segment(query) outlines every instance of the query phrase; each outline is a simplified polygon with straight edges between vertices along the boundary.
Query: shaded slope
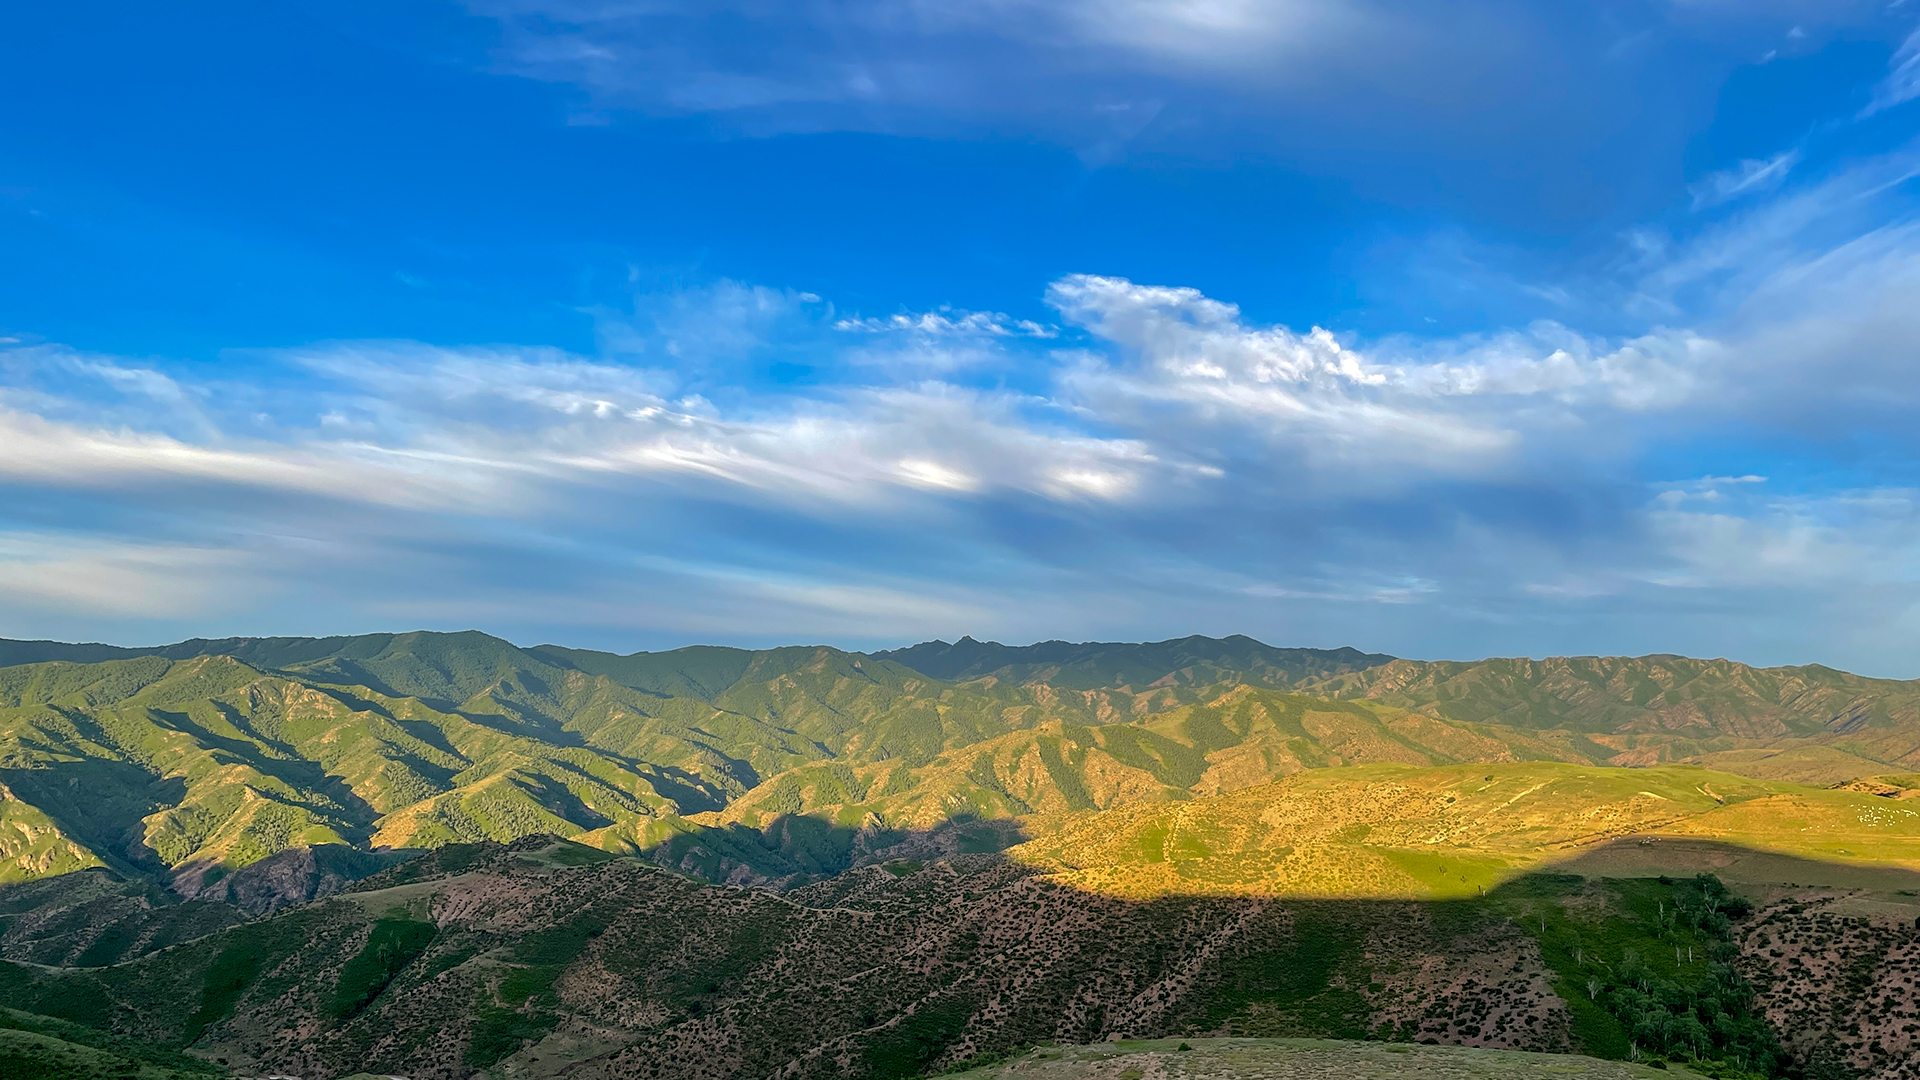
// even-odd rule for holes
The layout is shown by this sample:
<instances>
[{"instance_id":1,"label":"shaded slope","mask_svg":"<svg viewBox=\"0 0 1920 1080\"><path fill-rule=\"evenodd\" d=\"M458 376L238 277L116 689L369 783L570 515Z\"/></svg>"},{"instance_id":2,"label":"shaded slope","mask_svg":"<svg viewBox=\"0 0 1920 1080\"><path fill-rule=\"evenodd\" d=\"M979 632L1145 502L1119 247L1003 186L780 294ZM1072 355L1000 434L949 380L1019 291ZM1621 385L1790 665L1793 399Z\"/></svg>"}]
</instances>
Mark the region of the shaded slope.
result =
<instances>
[{"instance_id":1,"label":"shaded slope","mask_svg":"<svg viewBox=\"0 0 1920 1080\"><path fill-rule=\"evenodd\" d=\"M1079 890L1027 867L987 857L866 868L785 896L715 887L573 845L529 840L509 847L450 847L366 881L361 890L108 968L55 971L0 965L0 992L27 1008L62 1012L169 1049L192 1047L253 1074L338 1075L356 1070L451 1080L485 1067L518 1076L631 1077L901 1077L1040 1042L1202 1035L1380 1037L1492 1047L1627 1053L1626 1013L1569 1000L1574 976L1645 955L1649 984L1671 983L1688 1018L1698 993L1727 970L1704 955L1732 950L1725 919L1709 926L1706 885L1541 880L1517 891L1448 904L1174 896L1140 902ZM1745 1053L1758 1065L1773 1043L1753 1015L1724 991L1711 1007L1725 1023L1696 1050ZM1587 940L1587 960L1571 960L1568 935ZM1656 907L1694 920L1656 922Z\"/></svg>"}]
</instances>

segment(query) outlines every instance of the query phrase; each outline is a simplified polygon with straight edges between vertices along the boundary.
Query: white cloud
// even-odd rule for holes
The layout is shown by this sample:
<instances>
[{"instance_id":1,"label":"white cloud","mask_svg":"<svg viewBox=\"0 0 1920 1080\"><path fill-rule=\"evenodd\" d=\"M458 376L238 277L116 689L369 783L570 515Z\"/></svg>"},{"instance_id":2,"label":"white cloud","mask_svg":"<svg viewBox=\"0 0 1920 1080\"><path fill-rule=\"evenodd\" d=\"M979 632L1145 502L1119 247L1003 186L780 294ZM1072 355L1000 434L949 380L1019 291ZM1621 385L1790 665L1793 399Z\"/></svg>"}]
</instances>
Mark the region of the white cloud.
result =
<instances>
[{"instance_id":1,"label":"white cloud","mask_svg":"<svg viewBox=\"0 0 1920 1080\"><path fill-rule=\"evenodd\" d=\"M1389 28L1354 5L1316 0L1134 0L1103 4L1087 0L980 0L813 4L799 10L758 0L724 0L703 5L592 0L473 0L474 11L500 20L505 32L502 61L518 73L579 83L621 96L645 95L682 110L729 111L792 103L888 103L943 104L1004 94L1002 60L1009 49L1033 57L1073 57L1077 67L1107 70L1141 67L1218 75L1224 67L1272 81L1276 59L1291 57L1304 63L1361 37L1386 38ZM762 28L762 35L713 36L744 23Z\"/></svg>"},{"instance_id":2,"label":"white cloud","mask_svg":"<svg viewBox=\"0 0 1920 1080\"><path fill-rule=\"evenodd\" d=\"M1136 285L1126 279L1073 274L1049 285L1048 299L1066 318L1133 353L1175 378L1197 378L1239 383L1278 384L1326 383L1329 379L1367 385L1383 382L1386 375L1366 369L1358 355L1342 347L1332 334L1316 326L1304 336L1282 327L1251 329L1242 324L1237 306L1212 299L1193 288Z\"/></svg>"},{"instance_id":3,"label":"white cloud","mask_svg":"<svg viewBox=\"0 0 1920 1080\"><path fill-rule=\"evenodd\" d=\"M1916 29L1895 53L1889 63L1889 72L1875 90L1871 100L1862 113L1862 117L1902 104L1920 96L1920 29Z\"/></svg>"},{"instance_id":4,"label":"white cloud","mask_svg":"<svg viewBox=\"0 0 1920 1080\"><path fill-rule=\"evenodd\" d=\"M974 312L944 308L937 311L914 313L899 313L885 317L844 317L834 323L834 329L845 332L880 333L899 332L920 334L936 337L961 336L1014 337L1049 339L1059 336L1057 329L1030 320L1018 319L997 312Z\"/></svg>"},{"instance_id":5,"label":"white cloud","mask_svg":"<svg viewBox=\"0 0 1920 1080\"><path fill-rule=\"evenodd\" d=\"M1026 412L1040 403L1010 393L977 391L936 382L900 387L849 387L818 398L764 398L724 414L700 398L668 400L653 373L544 350L446 349L396 341L303 349L289 358L338 382L321 413L283 444L214 440L207 446L160 434L92 429L17 412L0 412L0 476L37 484L106 488L175 483L213 483L418 509L483 510L509 517L546 511L534 490L557 480L600 485L617 475L717 482L737 488L739 498L872 503L904 490L1019 491L1051 499L1122 499L1139 490L1144 474L1166 468L1144 444L1134 439L1096 437L1035 422Z\"/></svg>"},{"instance_id":6,"label":"white cloud","mask_svg":"<svg viewBox=\"0 0 1920 1080\"><path fill-rule=\"evenodd\" d=\"M1348 344L1320 326L1304 332L1248 324L1237 307L1190 288L1146 286L1116 278L1074 275L1053 284L1047 295L1069 323L1083 327L1107 348L1083 353L1060 376L1061 400L1100 422L1125 428L1192 461L1267 458L1277 467L1302 471L1314 483L1368 490L1397 487L1433 475L1491 480L1512 474L1529 444L1558 442L1602 419L1605 412L1669 412L1695 401L1715 384L1725 350L1696 332L1662 330L1619 343L1594 340L1552 323L1539 323L1525 332L1439 342L1387 341L1368 348Z\"/></svg>"},{"instance_id":7,"label":"white cloud","mask_svg":"<svg viewBox=\"0 0 1920 1080\"><path fill-rule=\"evenodd\" d=\"M857 390L841 393L837 400L792 402L782 411L730 419L630 416L581 438L550 438L549 459L568 468L595 472L686 476L717 480L775 500L825 498L840 502L872 502L903 488L957 492L1022 491L1050 498L1124 498L1138 488L1143 471L1157 471L1158 460L1141 443L1124 439L1094 438L1040 428L1020 416L1020 398L937 385L914 388Z\"/></svg>"},{"instance_id":8,"label":"white cloud","mask_svg":"<svg viewBox=\"0 0 1920 1080\"><path fill-rule=\"evenodd\" d=\"M1790 149L1765 160L1749 159L1741 161L1735 168L1711 174L1692 188L1694 210L1721 204L1749 194L1765 190L1780 183L1801 158L1799 149Z\"/></svg>"},{"instance_id":9,"label":"white cloud","mask_svg":"<svg viewBox=\"0 0 1920 1080\"><path fill-rule=\"evenodd\" d=\"M1670 569L1650 572L1649 579L1658 585L1689 588L1767 588L1800 591L1858 587L1865 578L1887 586L1920 584L1920 546L1913 541L1920 532L1920 498L1910 489L1882 488L1771 500L1725 510L1691 510L1677 500L1659 499L1648 515L1649 525L1671 561Z\"/></svg>"},{"instance_id":10,"label":"white cloud","mask_svg":"<svg viewBox=\"0 0 1920 1080\"><path fill-rule=\"evenodd\" d=\"M981 5L985 8L1022 9L1041 17L1023 21L1032 34L1045 24L1044 14L1055 14L1059 26L1088 43L1114 46L1140 56L1185 65L1241 65L1368 33L1372 16L1359 7L1306 0L1125 0L1081 0L1063 4L1024 3Z\"/></svg>"},{"instance_id":11,"label":"white cloud","mask_svg":"<svg viewBox=\"0 0 1920 1080\"><path fill-rule=\"evenodd\" d=\"M487 500L492 492L488 469L512 468L512 463L431 453L411 448L348 443L306 448L273 445L201 446L163 435L84 428L15 412L0 412L0 478L44 486L128 489L168 483L213 484L395 506L445 508Z\"/></svg>"},{"instance_id":12,"label":"white cloud","mask_svg":"<svg viewBox=\"0 0 1920 1080\"><path fill-rule=\"evenodd\" d=\"M1719 343L1689 331L1662 330L1612 345L1593 341L1554 323L1542 322L1523 332L1455 343L1453 355L1424 361L1417 356L1393 370L1391 385L1416 394L1440 396L1545 397L1570 406L1601 405L1632 411L1675 409L1693 399L1710 376L1722 350Z\"/></svg>"}]
</instances>

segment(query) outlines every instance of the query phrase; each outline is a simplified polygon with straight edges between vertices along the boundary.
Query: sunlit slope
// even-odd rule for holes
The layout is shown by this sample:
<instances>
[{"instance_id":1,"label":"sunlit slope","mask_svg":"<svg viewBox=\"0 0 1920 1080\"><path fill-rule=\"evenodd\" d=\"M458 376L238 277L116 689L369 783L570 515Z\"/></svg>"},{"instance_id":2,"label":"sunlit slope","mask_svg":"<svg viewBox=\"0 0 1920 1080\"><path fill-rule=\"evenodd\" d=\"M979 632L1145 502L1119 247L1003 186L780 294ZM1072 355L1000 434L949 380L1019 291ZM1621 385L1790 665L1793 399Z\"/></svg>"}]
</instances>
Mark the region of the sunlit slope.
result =
<instances>
[{"instance_id":1,"label":"sunlit slope","mask_svg":"<svg viewBox=\"0 0 1920 1080\"><path fill-rule=\"evenodd\" d=\"M810 762L921 768L945 753L1039 724L1151 709L1134 694L1103 698L1007 688L957 688L883 660L814 647L760 651L701 649L624 658L551 649L529 651L480 635L409 634L346 639L271 639L172 647L177 656L139 654L93 663L53 661L0 669L0 777L11 793L4 812L44 838L42 818L98 857L178 870L190 891L203 871L224 872L287 846L326 843L431 846L445 841L610 831L634 838L685 832L683 817L718 811L757 788L769 796L792 790L773 779Z\"/></svg>"},{"instance_id":2,"label":"sunlit slope","mask_svg":"<svg viewBox=\"0 0 1920 1080\"><path fill-rule=\"evenodd\" d=\"M517 794L491 820L438 807L414 814L412 833L441 838L512 831L515 819L551 826L539 812L546 802L639 809L666 802L637 771L617 769L606 757L522 732L524 721L503 711L474 715L436 709L415 698L391 698L363 687L355 694L259 671L227 656L177 661L154 658L0 671L15 678L0 721L8 784L16 798L43 809L93 845L137 864L181 867L196 863L241 866L290 845L369 842L382 818L492 777L508 776ZM579 790L570 801L558 795L570 786Z\"/></svg>"},{"instance_id":3,"label":"sunlit slope","mask_svg":"<svg viewBox=\"0 0 1920 1080\"><path fill-rule=\"evenodd\" d=\"M1091 809L1232 790L1304 769L1352 763L1579 757L1577 747L1512 729L1450 723L1369 702L1337 703L1240 685L1185 704L1168 690L1062 692L1046 686L944 684L894 662L814 647L757 651L698 649L630 657L517 647L480 635L410 635L238 642L231 655L139 656L88 664L57 661L0 669L0 747L13 817L40 816L95 857L168 870L188 893L283 847L309 845L418 846L554 832L629 851L692 836L714 855L706 869L761 878L839 870L853 857L850 838L797 836L818 825L854 831L931 829L958 817L1000 818ZM765 829L773 819L799 815L813 820L780 827L773 844L712 834L712 826Z\"/></svg>"},{"instance_id":4,"label":"sunlit slope","mask_svg":"<svg viewBox=\"0 0 1920 1080\"><path fill-rule=\"evenodd\" d=\"M1667 655L1428 662L1345 651L1280 650L1243 638L1191 638L1139 646L1053 642L1019 648L970 641L932 642L886 655L940 678L1068 687L1091 693L1144 686L1179 693L1199 685L1243 683L1343 699L1369 700L1452 721L1512 727L1570 746L1575 758L1629 766L1706 758L1729 770L1813 783L1827 783L1920 764L1920 681L1867 678L1816 665L1769 668ZM1809 748L1804 755L1773 756L1792 747Z\"/></svg>"},{"instance_id":5,"label":"sunlit slope","mask_svg":"<svg viewBox=\"0 0 1920 1080\"><path fill-rule=\"evenodd\" d=\"M17 799L4 785L0 785L0 885L62 874L104 864L99 855L83 844L66 835L46 813Z\"/></svg>"},{"instance_id":6,"label":"sunlit slope","mask_svg":"<svg viewBox=\"0 0 1920 1080\"><path fill-rule=\"evenodd\" d=\"M578 832L621 819L719 805L758 779L750 764L678 734L697 726L707 742L725 738L734 755L751 748L769 768L806 760L820 751L743 716L714 722L714 709L698 702L667 702L576 672L558 672L551 682L514 669L456 704L386 691L295 674L264 672L225 655L175 661L153 656L85 665L58 663L0 670L0 763L15 806L23 802L49 815L92 847L147 866L213 863L237 867L288 845L340 842L438 843L451 839L508 838L534 831ZM579 728L606 735L618 745L596 747ZM642 744L654 762L621 752ZM396 671L371 681L387 687Z\"/></svg>"},{"instance_id":7,"label":"sunlit slope","mask_svg":"<svg viewBox=\"0 0 1920 1080\"><path fill-rule=\"evenodd\" d=\"M1702 753L1694 760L1707 767L1762 779L1778 779L1816 786L1836 786L1855 779L1883 774L1898 766L1826 745L1800 740L1790 740L1782 744Z\"/></svg>"},{"instance_id":8,"label":"sunlit slope","mask_svg":"<svg viewBox=\"0 0 1920 1080\"><path fill-rule=\"evenodd\" d=\"M1709 740L1718 737L1759 742L1796 738L1812 739L1878 761L1901 761L1920 753L1920 682L1867 678L1816 665L1762 669L1727 661L1659 655L1642 657L1574 657L1446 662L1395 661L1316 682L1313 691L1341 698L1367 698L1452 719L1584 732L1605 737L1624 751L1632 748L1631 736L1680 736Z\"/></svg>"},{"instance_id":9,"label":"sunlit slope","mask_svg":"<svg viewBox=\"0 0 1920 1080\"><path fill-rule=\"evenodd\" d=\"M936 643L870 656L813 646L750 651L709 646L625 656L547 646L525 649L479 633L200 640L147 650L0 641L0 677L0 869L27 877L101 862L167 876L189 894L283 848L340 842L363 850L556 833L728 880L761 881L840 871L909 835L990 822L993 834L960 838L958 851L996 845L1024 821L1233 793L1306 771L1359 765L1549 762L1622 765L1694 760L1761 779L1832 784L1920 767L1915 684L1861 678L1821 668L1770 669L1669 657L1423 664L1348 650L1275 649L1245 638L1191 638L1139 645Z\"/></svg>"},{"instance_id":10,"label":"sunlit slope","mask_svg":"<svg viewBox=\"0 0 1920 1080\"><path fill-rule=\"evenodd\" d=\"M1711 839L1828 862L1892 865L1920 869L1920 798L1895 799L1852 790L1795 790L1729 805L1680 823L1666 831L1674 834Z\"/></svg>"},{"instance_id":11,"label":"sunlit slope","mask_svg":"<svg viewBox=\"0 0 1920 1080\"><path fill-rule=\"evenodd\" d=\"M1370 702L1339 702L1242 686L1228 689L1206 703L1181 706L1134 724L1087 725L1050 721L948 751L922 766L891 760L858 766L828 761L797 768L742 797L716 820L757 824L779 814L820 813L850 826L873 818L902 827L925 828L960 813L986 818L1069 812L1172 800L1233 791L1311 769L1377 763L1432 765L1465 761L1582 760L1568 747L1514 729L1451 723Z\"/></svg>"},{"instance_id":12,"label":"sunlit slope","mask_svg":"<svg viewBox=\"0 0 1920 1080\"><path fill-rule=\"evenodd\" d=\"M1686 766L1626 770L1543 762L1420 768L1390 765L1318 770L1231 794L1187 802L1123 808L1035 823L1038 837L1012 850L1014 857L1054 871L1076 886L1118 895L1217 894L1347 897L1439 897L1475 895L1521 872L1574 858L1597 845L1624 837L1704 837L1761 850L1920 868L1920 802L1762 781Z\"/></svg>"}]
</instances>

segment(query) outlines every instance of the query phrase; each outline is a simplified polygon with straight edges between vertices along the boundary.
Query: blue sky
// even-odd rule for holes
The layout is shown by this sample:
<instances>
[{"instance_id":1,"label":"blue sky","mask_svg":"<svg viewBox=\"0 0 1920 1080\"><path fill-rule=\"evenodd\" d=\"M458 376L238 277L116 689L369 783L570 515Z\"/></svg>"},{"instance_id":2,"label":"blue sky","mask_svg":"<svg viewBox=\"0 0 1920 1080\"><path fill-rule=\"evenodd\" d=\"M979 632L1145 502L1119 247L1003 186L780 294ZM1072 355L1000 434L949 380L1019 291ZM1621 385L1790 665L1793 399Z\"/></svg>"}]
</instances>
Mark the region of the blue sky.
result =
<instances>
[{"instance_id":1,"label":"blue sky","mask_svg":"<svg viewBox=\"0 0 1920 1080\"><path fill-rule=\"evenodd\" d=\"M895 3L632 0L488 0L472 3L12 5L0 23L0 492L0 635L140 642L205 635L480 627L510 637L630 650L699 642L882 645L936 637L1145 639L1199 632L1437 657L1671 651L1920 677L1920 8L1909 3L1212 0L901 0Z\"/></svg>"}]
</instances>

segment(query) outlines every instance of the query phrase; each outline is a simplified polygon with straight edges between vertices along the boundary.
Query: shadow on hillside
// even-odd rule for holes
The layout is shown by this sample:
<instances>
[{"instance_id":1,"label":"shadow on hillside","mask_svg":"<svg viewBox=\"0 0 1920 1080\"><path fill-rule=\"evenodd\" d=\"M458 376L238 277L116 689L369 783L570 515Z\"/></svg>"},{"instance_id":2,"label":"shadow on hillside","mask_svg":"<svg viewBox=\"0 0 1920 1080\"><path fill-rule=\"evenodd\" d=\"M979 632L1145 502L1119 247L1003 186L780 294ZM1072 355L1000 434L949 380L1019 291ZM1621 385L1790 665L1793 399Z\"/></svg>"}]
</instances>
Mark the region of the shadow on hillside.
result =
<instances>
[{"instance_id":1,"label":"shadow on hillside","mask_svg":"<svg viewBox=\"0 0 1920 1080\"><path fill-rule=\"evenodd\" d=\"M115 864L116 870L152 873L164 869L144 843L144 817L182 802L188 789L184 778L159 778L134 764L98 758L37 761L32 768L0 768L0 781L22 801L43 811L60 831Z\"/></svg>"},{"instance_id":2,"label":"shadow on hillside","mask_svg":"<svg viewBox=\"0 0 1920 1080\"><path fill-rule=\"evenodd\" d=\"M1920 896L1920 871L1891 865L1817 860L1797 855L1759 850L1711 838L1657 837L1626 837L1612 840L1530 869L1528 873L1568 873L1597 878L1641 878L1709 873L1734 886L1818 887Z\"/></svg>"},{"instance_id":3,"label":"shadow on hillside","mask_svg":"<svg viewBox=\"0 0 1920 1080\"><path fill-rule=\"evenodd\" d=\"M625 842L620 852L717 882L790 888L810 880L885 861L999 853L1031 839L1020 819L987 819L960 813L926 829L886 828L874 819L857 826L805 814L782 814L755 826L737 823L716 827L685 822L677 832L645 843ZM1715 839L1631 835L1556 854L1544 853L1539 862L1516 866L1486 881L1487 890L1528 874L1567 873L1603 878L1646 878L1711 873L1734 885L1795 887L1814 886L1920 896L1920 870L1869 861L1828 860L1751 848ZM1214 880L1204 874L1186 875L1209 860L1175 858L1166 865L1175 869L1168 891L1177 891L1189 880L1195 893L1338 898L1321 884L1280 880ZM1429 884L1405 877L1405 892L1388 887L1346 895L1354 899L1443 899L1473 894L1472 886L1430 892ZM1355 855L1396 854L1361 843L1354 844ZM1063 864L1035 869L1084 869Z\"/></svg>"},{"instance_id":4,"label":"shadow on hillside","mask_svg":"<svg viewBox=\"0 0 1920 1080\"><path fill-rule=\"evenodd\" d=\"M1700 873L1718 871L1740 885L1789 884L1896 890L1920 884L1920 873L1828 864L1707 841L1615 841L1513 878L1478 896L1437 900L1171 894L1129 898L1064 884L1003 850L1024 838L1016 823L959 817L926 830L859 829L790 816L761 827L698 828L625 856L553 837L442 846L375 873L345 891L385 889L476 875L532 875L550 882L523 892L479 882L451 912L479 903L466 930L456 914L440 921L449 956L490 950L495 963L547 979L579 955L621 967L618 994L639 994L673 1020L639 1049L663 1062L706 1045L707 1027L749 1014L753 1023L730 1031L744 1062L782 1060L807 1046L838 1045L868 1077L908 1077L942 1065L957 1048L988 1054L1045 1041L1090 1042L1158 1035L1315 1036L1588 1051L1608 1057L1643 1051L1755 1061L1777 1049L1735 968L1736 925L1752 908ZM562 1003L550 995L472 1022L505 1024L487 1068L561 1021ZM301 928L326 922L311 907L303 915L223 941L285 942L286 953L324 974L340 963ZM369 1031L410 1023L413 1000L397 992L367 1008ZM689 875L737 884L750 865L781 892L707 888ZM1786 1032L1785 1076L1827 1032ZM502 937L484 905L511 895L517 937ZM13 975L24 1008L55 1008L61 998ZM50 897L62 889L51 881L0 892L0 911L15 897ZM62 956L108 956L80 926ZM339 852L320 858L343 876L379 868ZM134 995L149 973L129 968L125 991L103 974L99 992ZM971 1024L987 1008L998 1018L984 1043ZM179 976L195 993L213 977L196 969ZM73 891L98 886L96 873L73 876ZM235 955L212 946L177 961ZM166 1036L189 1046L197 1028Z\"/></svg>"},{"instance_id":5,"label":"shadow on hillside","mask_svg":"<svg viewBox=\"0 0 1920 1080\"><path fill-rule=\"evenodd\" d=\"M359 844L369 838L379 813L353 790L343 777L332 775L320 762L303 759L295 748L255 732L253 737L283 755L275 757L262 752L258 742L224 736L193 719L189 713L149 708L148 714L177 731L189 733L198 745L224 751L227 755L299 792L314 792L326 801L312 808L339 821L350 840ZM214 704L228 723L239 730L251 730L246 718L230 706Z\"/></svg>"},{"instance_id":6,"label":"shadow on hillside","mask_svg":"<svg viewBox=\"0 0 1920 1080\"><path fill-rule=\"evenodd\" d=\"M720 826L694 825L653 843L625 843L620 852L714 882L789 887L863 866L899 859L927 860L953 856L997 854L1030 838L1016 819L987 819L959 813L927 829L885 828L876 823L851 826L809 815L782 814L757 827L736 823Z\"/></svg>"},{"instance_id":7,"label":"shadow on hillside","mask_svg":"<svg viewBox=\"0 0 1920 1080\"><path fill-rule=\"evenodd\" d=\"M587 745L584 736L507 701L494 702L505 712L480 712L468 710L463 702L432 696L402 693L369 675L367 683L336 682L317 678L305 671L294 674L301 679L313 679L313 688L333 698L352 711L372 713L403 726L413 735L456 757L461 756L430 721L404 720L395 716L392 707L354 692L356 688L368 689L394 700L415 700L435 712L454 717L509 737L537 739L554 746L579 748ZM345 678L360 678L357 674Z\"/></svg>"}]
</instances>

